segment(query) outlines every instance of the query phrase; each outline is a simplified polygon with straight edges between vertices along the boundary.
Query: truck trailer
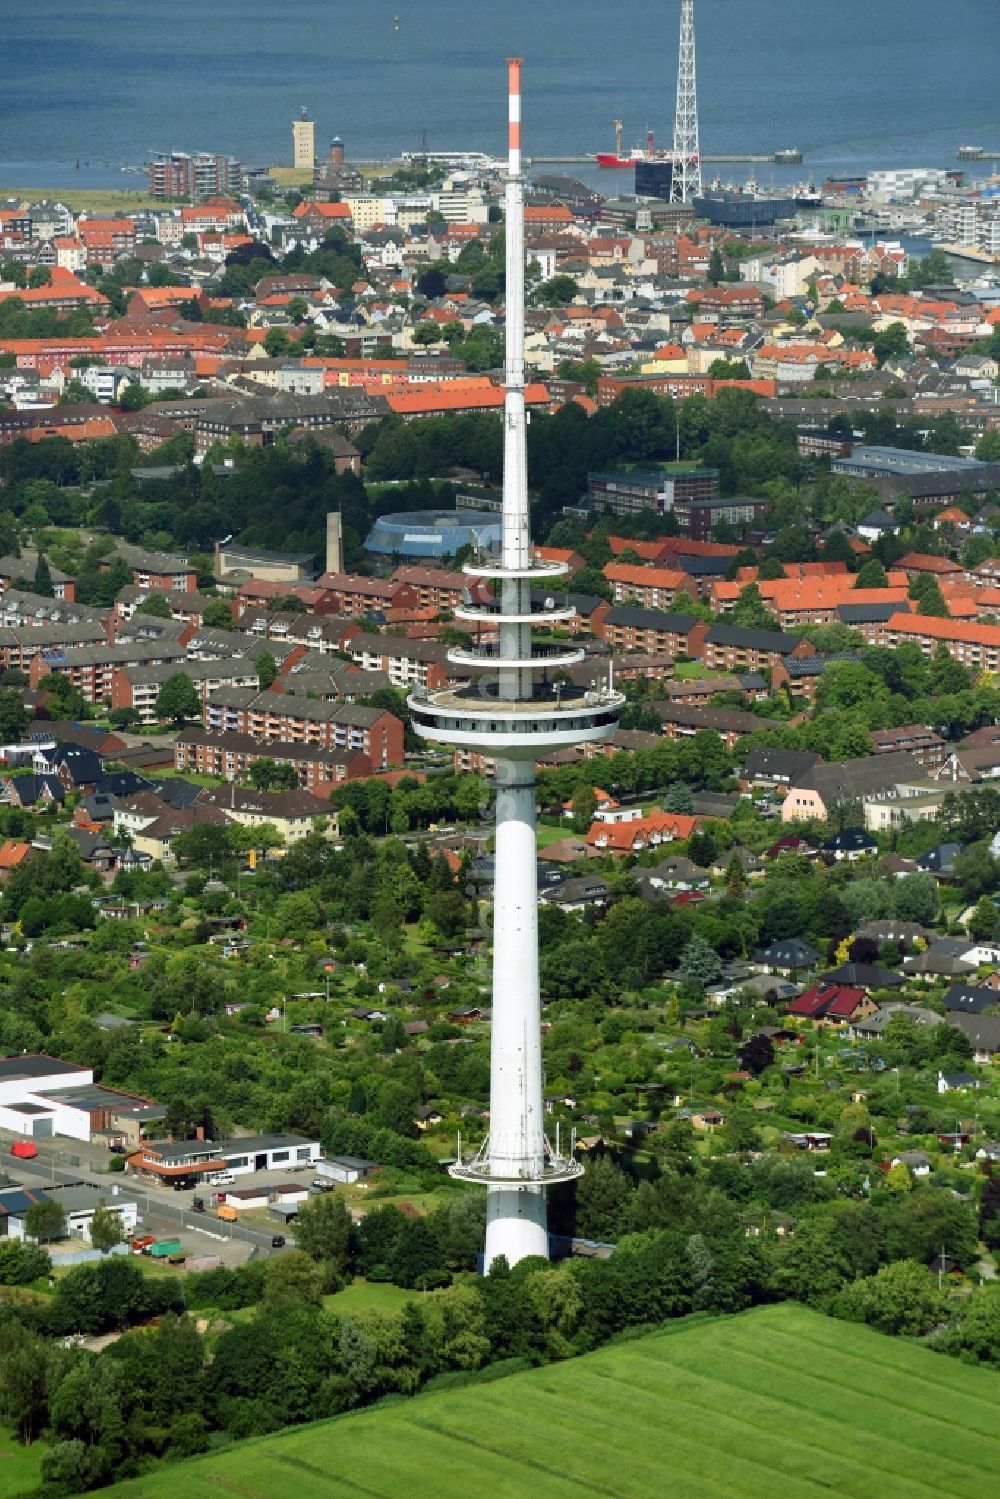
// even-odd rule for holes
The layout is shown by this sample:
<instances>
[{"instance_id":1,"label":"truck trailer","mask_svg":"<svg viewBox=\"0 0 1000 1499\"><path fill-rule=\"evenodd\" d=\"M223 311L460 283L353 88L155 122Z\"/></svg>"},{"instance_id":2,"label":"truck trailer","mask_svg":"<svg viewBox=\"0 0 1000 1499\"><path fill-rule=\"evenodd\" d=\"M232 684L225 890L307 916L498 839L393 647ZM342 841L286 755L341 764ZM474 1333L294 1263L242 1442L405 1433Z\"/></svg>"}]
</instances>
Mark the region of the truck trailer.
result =
<instances>
[{"instance_id":1,"label":"truck trailer","mask_svg":"<svg viewBox=\"0 0 1000 1499\"><path fill-rule=\"evenodd\" d=\"M147 1252L153 1259L167 1259L181 1254L182 1248L180 1239L166 1239L153 1242L148 1248Z\"/></svg>"}]
</instances>

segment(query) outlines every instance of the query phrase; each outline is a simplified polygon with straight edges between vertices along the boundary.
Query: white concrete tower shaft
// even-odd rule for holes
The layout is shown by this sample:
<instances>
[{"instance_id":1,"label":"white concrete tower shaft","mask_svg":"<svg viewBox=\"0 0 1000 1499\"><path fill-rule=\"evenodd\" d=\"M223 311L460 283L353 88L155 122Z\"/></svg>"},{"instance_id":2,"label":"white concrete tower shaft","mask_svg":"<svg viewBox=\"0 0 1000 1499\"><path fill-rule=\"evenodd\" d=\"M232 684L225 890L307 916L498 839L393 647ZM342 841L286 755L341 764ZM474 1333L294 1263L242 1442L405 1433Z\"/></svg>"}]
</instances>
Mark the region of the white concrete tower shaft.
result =
<instances>
[{"instance_id":1,"label":"white concrete tower shaft","mask_svg":"<svg viewBox=\"0 0 1000 1499\"><path fill-rule=\"evenodd\" d=\"M494 1174L506 1179L502 1185L488 1186L485 1268L501 1253L512 1264L529 1255L548 1255L544 1177L545 1171L538 959L535 788L533 762L497 760L490 1122L491 1165Z\"/></svg>"},{"instance_id":2,"label":"white concrete tower shaft","mask_svg":"<svg viewBox=\"0 0 1000 1499\"><path fill-rule=\"evenodd\" d=\"M491 1158L500 1175L540 1182L544 1171L544 1146L538 962L535 777L533 761L497 759L491 1071ZM504 568L521 574L530 567L531 551L527 474L524 354L524 191L521 155L521 59L508 59L508 171L505 192L505 376L502 559ZM544 1188L533 1185L488 1187L485 1266L502 1253L511 1264L528 1255L548 1255ZM531 668L503 666L503 660L524 661L531 656L531 623L513 622L500 625L499 696L509 699L531 699ZM530 579L511 575L500 582L504 616L522 616L530 612Z\"/></svg>"},{"instance_id":3,"label":"white concrete tower shaft","mask_svg":"<svg viewBox=\"0 0 1000 1499\"><path fill-rule=\"evenodd\" d=\"M694 0L681 0L680 29L675 117L672 154L673 171L670 201L687 204L702 191L696 76Z\"/></svg>"}]
</instances>

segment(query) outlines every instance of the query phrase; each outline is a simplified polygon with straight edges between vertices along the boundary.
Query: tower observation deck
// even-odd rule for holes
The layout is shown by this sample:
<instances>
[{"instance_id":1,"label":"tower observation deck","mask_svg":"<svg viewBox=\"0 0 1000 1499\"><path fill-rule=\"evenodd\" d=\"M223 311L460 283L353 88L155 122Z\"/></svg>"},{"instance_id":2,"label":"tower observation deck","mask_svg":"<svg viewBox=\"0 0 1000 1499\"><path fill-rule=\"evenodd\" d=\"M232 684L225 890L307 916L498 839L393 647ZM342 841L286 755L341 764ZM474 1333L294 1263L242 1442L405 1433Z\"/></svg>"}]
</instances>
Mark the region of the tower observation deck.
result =
<instances>
[{"instance_id":1,"label":"tower observation deck","mask_svg":"<svg viewBox=\"0 0 1000 1499\"><path fill-rule=\"evenodd\" d=\"M490 1131L474 1158L455 1162L451 1175L487 1187L486 1267L501 1254L512 1264L528 1255L548 1255L544 1188L582 1174L578 1163L546 1139L543 1122L537 910L535 758L553 750L608 738L615 730L625 700L611 685L582 688L549 680L549 673L582 661L584 652L569 646L539 646L533 642L532 625L570 620L576 611L547 598L544 609L532 605L532 588L566 574L566 565L539 561L532 553L527 484L524 351L524 189L521 166L521 59L509 60L509 154L506 187L506 299L503 505L500 556L465 566L464 572L493 586L490 602L457 607L454 615L492 637L490 642L451 649L449 660L478 678L474 685L411 695L408 701L415 730L425 739L478 751L495 760L497 787L494 895Z\"/></svg>"}]
</instances>

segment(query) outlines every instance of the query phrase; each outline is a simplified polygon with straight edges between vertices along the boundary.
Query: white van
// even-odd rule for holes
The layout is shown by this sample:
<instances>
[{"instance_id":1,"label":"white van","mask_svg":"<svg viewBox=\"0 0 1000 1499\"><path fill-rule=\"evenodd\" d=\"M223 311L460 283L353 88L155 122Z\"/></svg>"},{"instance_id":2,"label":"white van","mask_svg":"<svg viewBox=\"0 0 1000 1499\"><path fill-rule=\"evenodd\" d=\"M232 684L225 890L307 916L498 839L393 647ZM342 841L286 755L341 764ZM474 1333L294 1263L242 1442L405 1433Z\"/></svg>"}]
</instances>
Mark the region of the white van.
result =
<instances>
[{"instance_id":1,"label":"white van","mask_svg":"<svg viewBox=\"0 0 1000 1499\"><path fill-rule=\"evenodd\" d=\"M234 1184L236 1179L234 1173L228 1170L224 1170L210 1174L207 1178L208 1184L214 1186L226 1186Z\"/></svg>"}]
</instances>

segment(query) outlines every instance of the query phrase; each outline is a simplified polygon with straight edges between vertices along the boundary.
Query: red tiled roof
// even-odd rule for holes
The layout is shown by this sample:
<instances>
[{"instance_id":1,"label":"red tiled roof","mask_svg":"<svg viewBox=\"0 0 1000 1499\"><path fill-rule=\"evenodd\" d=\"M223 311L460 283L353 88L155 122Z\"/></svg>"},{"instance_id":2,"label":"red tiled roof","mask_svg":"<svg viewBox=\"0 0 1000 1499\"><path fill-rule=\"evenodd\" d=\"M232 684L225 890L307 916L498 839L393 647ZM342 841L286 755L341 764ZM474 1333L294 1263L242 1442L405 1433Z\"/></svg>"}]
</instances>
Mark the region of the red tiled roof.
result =
<instances>
[{"instance_id":1,"label":"red tiled roof","mask_svg":"<svg viewBox=\"0 0 1000 1499\"><path fill-rule=\"evenodd\" d=\"M953 574L961 571L960 564L950 559L930 554L923 554L911 551L898 560L896 566L902 570L916 570L927 573L942 574Z\"/></svg>"},{"instance_id":2,"label":"red tiled roof","mask_svg":"<svg viewBox=\"0 0 1000 1499\"><path fill-rule=\"evenodd\" d=\"M328 219L350 219L352 215L349 205L345 203L300 203L293 212L293 217L300 219L307 215Z\"/></svg>"},{"instance_id":3,"label":"red tiled roof","mask_svg":"<svg viewBox=\"0 0 1000 1499\"><path fill-rule=\"evenodd\" d=\"M648 566L610 562L601 570L610 583L630 584L642 588L672 589L676 591L680 591L691 586L691 580L687 574L678 570L672 570Z\"/></svg>"},{"instance_id":4,"label":"red tiled roof","mask_svg":"<svg viewBox=\"0 0 1000 1499\"><path fill-rule=\"evenodd\" d=\"M865 990L820 982L805 991L789 1004L787 1014L815 1019L824 1016L835 1016L839 1018L848 1018L865 998Z\"/></svg>"},{"instance_id":5,"label":"red tiled roof","mask_svg":"<svg viewBox=\"0 0 1000 1499\"><path fill-rule=\"evenodd\" d=\"M27 842L7 841L0 848L0 870L12 869L25 860L31 854L31 846Z\"/></svg>"},{"instance_id":6,"label":"red tiled roof","mask_svg":"<svg viewBox=\"0 0 1000 1499\"><path fill-rule=\"evenodd\" d=\"M889 632L910 637L925 636L932 639L987 646L1000 650L1000 626L982 624L942 618L899 613L891 616L886 627Z\"/></svg>"},{"instance_id":7,"label":"red tiled roof","mask_svg":"<svg viewBox=\"0 0 1000 1499\"><path fill-rule=\"evenodd\" d=\"M666 835L678 839L688 839L699 824L699 817L655 811L645 816L627 823L610 824L603 822L593 822L585 840L590 847L615 852L630 852L638 837L649 840L651 835Z\"/></svg>"}]
</instances>

